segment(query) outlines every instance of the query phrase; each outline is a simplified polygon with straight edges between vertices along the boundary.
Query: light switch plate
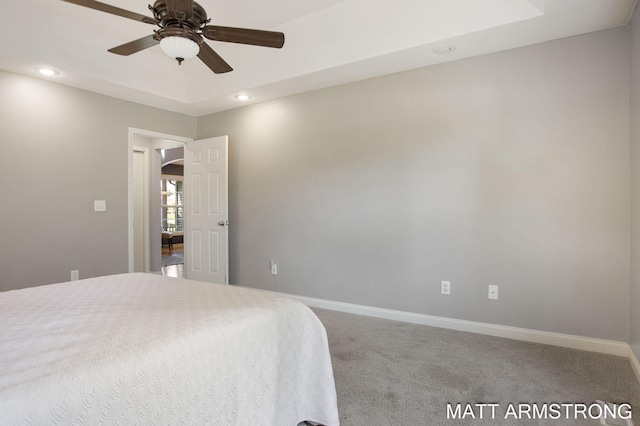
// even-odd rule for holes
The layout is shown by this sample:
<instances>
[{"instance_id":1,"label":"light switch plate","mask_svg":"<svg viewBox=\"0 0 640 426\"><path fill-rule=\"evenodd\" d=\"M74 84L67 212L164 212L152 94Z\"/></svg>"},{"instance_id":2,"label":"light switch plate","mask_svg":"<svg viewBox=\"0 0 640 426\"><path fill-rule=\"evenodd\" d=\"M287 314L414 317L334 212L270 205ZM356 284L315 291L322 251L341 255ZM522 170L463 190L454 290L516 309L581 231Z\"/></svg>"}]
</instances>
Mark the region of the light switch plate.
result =
<instances>
[{"instance_id":1,"label":"light switch plate","mask_svg":"<svg viewBox=\"0 0 640 426\"><path fill-rule=\"evenodd\" d=\"M97 212L105 212L107 209L106 204L106 200L95 200L94 203L94 211Z\"/></svg>"},{"instance_id":2,"label":"light switch plate","mask_svg":"<svg viewBox=\"0 0 640 426\"><path fill-rule=\"evenodd\" d=\"M496 285L489 285L488 288L488 298L492 300L498 300L498 286Z\"/></svg>"}]
</instances>

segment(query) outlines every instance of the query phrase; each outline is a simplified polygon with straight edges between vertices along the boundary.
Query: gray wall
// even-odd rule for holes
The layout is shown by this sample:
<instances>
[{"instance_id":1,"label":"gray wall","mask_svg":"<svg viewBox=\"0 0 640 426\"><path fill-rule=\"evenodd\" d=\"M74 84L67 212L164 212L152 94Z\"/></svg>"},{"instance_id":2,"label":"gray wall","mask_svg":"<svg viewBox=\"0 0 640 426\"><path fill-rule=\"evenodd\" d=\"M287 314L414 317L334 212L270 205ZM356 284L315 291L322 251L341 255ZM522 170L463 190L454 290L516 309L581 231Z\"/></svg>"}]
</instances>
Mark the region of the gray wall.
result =
<instances>
[{"instance_id":1,"label":"gray wall","mask_svg":"<svg viewBox=\"0 0 640 426\"><path fill-rule=\"evenodd\" d=\"M632 180L632 197L631 260L631 274L630 305L631 313L630 317L631 331L630 343L636 357L640 359L640 11L636 8L630 27L631 89L631 158Z\"/></svg>"},{"instance_id":2,"label":"gray wall","mask_svg":"<svg viewBox=\"0 0 640 426\"><path fill-rule=\"evenodd\" d=\"M629 272L630 189L628 29L620 28L325 89L198 118L198 138L227 134L230 138L230 271L232 283L327 299L427 314L622 341L629 340ZM500 285L500 301L487 300L487 285ZM451 296L439 295L440 280L451 280ZM269 261L278 262L278 275L270 275Z\"/></svg>"},{"instance_id":3,"label":"gray wall","mask_svg":"<svg viewBox=\"0 0 640 426\"><path fill-rule=\"evenodd\" d=\"M2 238L0 261L0 291L69 280L71 269L79 269L81 278L128 271L128 168L128 128L133 127L188 137L195 136L196 118L144 106L36 79L0 72L0 157L2 161L0 172L4 190L0 213L0 234ZM93 200L107 200L107 213L93 212Z\"/></svg>"}]
</instances>

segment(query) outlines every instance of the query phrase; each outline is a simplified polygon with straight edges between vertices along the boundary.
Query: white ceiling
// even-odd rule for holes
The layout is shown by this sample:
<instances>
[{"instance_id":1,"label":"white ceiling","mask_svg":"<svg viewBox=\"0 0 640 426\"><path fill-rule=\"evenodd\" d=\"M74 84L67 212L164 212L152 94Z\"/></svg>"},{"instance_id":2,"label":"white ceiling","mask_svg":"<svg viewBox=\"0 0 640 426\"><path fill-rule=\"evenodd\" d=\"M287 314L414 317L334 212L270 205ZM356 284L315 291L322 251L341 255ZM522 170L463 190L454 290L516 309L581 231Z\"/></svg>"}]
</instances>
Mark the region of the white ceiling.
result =
<instances>
[{"instance_id":1,"label":"white ceiling","mask_svg":"<svg viewBox=\"0 0 640 426\"><path fill-rule=\"evenodd\" d=\"M37 77L34 68L44 66L54 67L60 74L49 79L59 83L144 104L197 116L242 106L233 96L242 92L252 96L251 103L444 62L513 48L626 24L637 0L276 0L199 0L211 19L211 24L280 31L285 33L286 41L282 50L236 44L207 41L235 70L229 73L216 75L196 58L179 65L157 46L127 57L107 53L107 49L150 34L155 27L57 0L4 0L0 22L0 32L8 42L0 44L0 70ZM108 4L150 16L145 0L102 0ZM432 50L445 46L456 47L451 54L437 55Z\"/></svg>"}]
</instances>

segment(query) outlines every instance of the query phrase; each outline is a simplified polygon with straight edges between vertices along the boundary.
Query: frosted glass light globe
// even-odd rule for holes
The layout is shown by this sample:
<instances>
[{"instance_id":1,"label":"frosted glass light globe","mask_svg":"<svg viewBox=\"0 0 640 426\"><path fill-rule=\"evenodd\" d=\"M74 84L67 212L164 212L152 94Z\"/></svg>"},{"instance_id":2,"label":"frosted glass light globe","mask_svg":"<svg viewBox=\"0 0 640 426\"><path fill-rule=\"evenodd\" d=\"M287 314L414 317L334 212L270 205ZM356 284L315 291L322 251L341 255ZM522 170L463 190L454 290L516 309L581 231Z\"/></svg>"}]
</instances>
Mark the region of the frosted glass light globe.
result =
<instances>
[{"instance_id":1,"label":"frosted glass light globe","mask_svg":"<svg viewBox=\"0 0 640 426\"><path fill-rule=\"evenodd\" d=\"M160 45L163 51L169 56L175 59L180 63L184 60L190 59L196 56L199 52L200 48L197 43L187 38L176 36L169 36L171 37L162 38Z\"/></svg>"}]
</instances>

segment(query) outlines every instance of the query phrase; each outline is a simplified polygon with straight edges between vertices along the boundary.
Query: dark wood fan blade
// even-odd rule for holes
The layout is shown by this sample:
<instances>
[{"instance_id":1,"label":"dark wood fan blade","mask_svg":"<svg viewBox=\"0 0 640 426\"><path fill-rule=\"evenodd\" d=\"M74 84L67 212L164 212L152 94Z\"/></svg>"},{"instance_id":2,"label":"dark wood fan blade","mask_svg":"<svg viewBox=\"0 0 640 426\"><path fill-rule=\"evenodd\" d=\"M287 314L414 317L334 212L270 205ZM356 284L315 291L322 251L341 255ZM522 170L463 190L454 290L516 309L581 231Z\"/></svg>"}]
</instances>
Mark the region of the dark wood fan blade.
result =
<instances>
[{"instance_id":1,"label":"dark wood fan blade","mask_svg":"<svg viewBox=\"0 0 640 426\"><path fill-rule=\"evenodd\" d=\"M210 47L205 43L200 44L200 50L198 56L213 72L217 74L229 72L234 69L228 64Z\"/></svg>"},{"instance_id":2,"label":"dark wood fan blade","mask_svg":"<svg viewBox=\"0 0 640 426\"><path fill-rule=\"evenodd\" d=\"M123 17L146 23L151 24L157 24L157 20L153 18L113 6L93 0L63 0L63 1L74 4L100 11Z\"/></svg>"},{"instance_id":3,"label":"dark wood fan blade","mask_svg":"<svg viewBox=\"0 0 640 426\"><path fill-rule=\"evenodd\" d=\"M132 54L156 45L159 44L159 41L155 39L153 33L152 35L136 40L130 42L113 48L108 50L109 52L114 53L119 55L128 56Z\"/></svg>"},{"instance_id":4,"label":"dark wood fan blade","mask_svg":"<svg viewBox=\"0 0 640 426\"><path fill-rule=\"evenodd\" d=\"M168 13L177 19L183 20L187 20L191 18L193 10L193 0L168 0L166 1Z\"/></svg>"},{"instance_id":5,"label":"dark wood fan blade","mask_svg":"<svg viewBox=\"0 0 640 426\"><path fill-rule=\"evenodd\" d=\"M283 33L277 32L230 27L214 26L210 25L203 28L203 34L206 38L217 41L229 42L276 48L280 48L284 45L285 37Z\"/></svg>"}]
</instances>

